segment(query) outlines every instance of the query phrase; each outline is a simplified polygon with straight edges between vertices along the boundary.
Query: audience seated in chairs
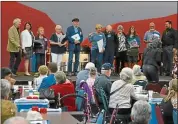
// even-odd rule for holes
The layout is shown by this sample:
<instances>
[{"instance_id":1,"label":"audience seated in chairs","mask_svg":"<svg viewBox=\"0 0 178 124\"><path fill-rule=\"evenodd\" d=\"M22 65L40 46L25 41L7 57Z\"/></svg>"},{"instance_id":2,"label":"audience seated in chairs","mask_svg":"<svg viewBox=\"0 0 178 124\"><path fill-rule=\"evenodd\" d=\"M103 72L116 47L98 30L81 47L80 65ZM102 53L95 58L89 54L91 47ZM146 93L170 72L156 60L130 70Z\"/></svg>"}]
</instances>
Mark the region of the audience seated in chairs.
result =
<instances>
[{"instance_id":1,"label":"audience seated in chairs","mask_svg":"<svg viewBox=\"0 0 178 124\"><path fill-rule=\"evenodd\" d=\"M178 86L178 79L174 79L173 78L172 83L169 83L173 86L169 86L169 91L168 95L164 98L161 104L161 108L163 111L163 117L165 124L171 124L173 123L173 119L172 115L173 109L178 109L177 104L178 104L177 102Z\"/></svg>"},{"instance_id":2,"label":"audience seated in chairs","mask_svg":"<svg viewBox=\"0 0 178 124\"><path fill-rule=\"evenodd\" d=\"M131 83L133 75L132 69L131 69L127 67L125 68L123 68L120 74L120 80L115 81L112 85L111 90L109 104L110 113L112 113L114 109L115 109L117 104L118 104L119 108L118 113L119 114L125 115L130 114L132 105L131 104L131 98L135 99L136 100L143 99L147 99L147 98L143 96L139 96L139 97L135 94L134 90L134 86Z\"/></svg>"},{"instance_id":3,"label":"audience seated in chairs","mask_svg":"<svg viewBox=\"0 0 178 124\"><path fill-rule=\"evenodd\" d=\"M56 95L60 94L60 97L62 97L68 94L75 94L75 89L73 83L71 83L68 79L67 81L66 76L64 72L60 71L56 73L55 74L56 84L52 85L50 88L54 90L55 94ZM71 97L67 97L69 98L64 99L62 105L63 103L63 106L67 107L68 111L74 111L76 110L75 99L76 98Z\"/></svg>"},{"instance_id":4,"label":"audience seated in chairs","mask_svg":"<svg viewBox=\"0 0 178 124\"><path fill-rule=\"evenodd\" d=\"M38 91L40 91L40 89L46 89L55 84L56 84L56 80L55 79L54 74L57 72L58 68L56 63L50 62L52 63L49 63L48 67L49 73L48 77L43 78L43 79L40 86L39 85Z\"/></svg>"},{"instance_id":5,"label":"audience seated in chairs","mask_svg":"<svg viewBox=\"0 0 178 124\"><path fill-rule=\"evenodd\" d=\"M149 122L151 118L151 107L149 103L145 101L140 100L136 102L135 103L131 111L131 118L132 122L129 124L149 124Z\"/></svg>"},{"instance_id":6,"label":"audience seated in chairs","mask_svg":"<svg viewBox=\"0 0 178 124\"><path fill-rule=\"evenodd\" d=\"M29 123L25 118L18 116L14 116L16 117L12 117L5 121L3 124L29 124Z\"/></svg>"},{"instance_id":7,"label":"audience seated in chairs","mask_svg":"<svg viewBox=\"0 0 178 124\"><path fill-rule=\"evenodd\" d=\"M9 81L5 79L1 79L1 124L3 124L4 121L11 117L15 116L17 111L15 104L9 100L8 99L10 91L11 86L10 85Z\"/></svg>"},{"instance_id":8,"label":"audience seated in chairs","mask_svg":"<svg viewBox=\"0 0 178 124\"><path fill-rule=\"evenodd\" d=\"M36 77L34 82L37 88L38 90L41 84L43 79L47 77L48 71L48 67L45 65L41 65L38 70L40 75L37 79Z\"/></svg>"},{"instance_id":9,"label":"audience seated in chairs","mask_svg":"<svg viewBox=\"0 0 178 124\"><path fill-rule=\"evenodd\" d=\"M90 68L96 67L95 66L95 64L91 62L88 62L85 67L85 69L80 71L77 75L76 80L76 92L80 87L80 83L83 79L85 81L89 78L89 74Z\"/></svg>"},{"instance_id":10,"label":"audience seated in chairs","mask_svg":"<svg viewBox=\"0 0 178 124\"><path fill-rule=\"evenodd\" d=\"M138 65L134 65L132 71L133 69L133 73L132 84L133 84L138 81L140 80L147 81L146 75L145 77L144 75L141 71L141 67Z\"/></svg>"}]
</instances>

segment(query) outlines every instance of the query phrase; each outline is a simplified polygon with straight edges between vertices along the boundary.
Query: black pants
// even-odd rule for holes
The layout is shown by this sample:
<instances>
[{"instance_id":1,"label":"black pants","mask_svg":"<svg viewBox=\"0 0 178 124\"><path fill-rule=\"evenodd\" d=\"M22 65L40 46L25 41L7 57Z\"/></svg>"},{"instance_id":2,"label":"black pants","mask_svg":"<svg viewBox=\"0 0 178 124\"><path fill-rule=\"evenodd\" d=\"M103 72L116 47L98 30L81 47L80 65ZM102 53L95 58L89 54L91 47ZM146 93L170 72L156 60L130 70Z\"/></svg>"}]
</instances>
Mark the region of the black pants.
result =
<instances>
[{"instance_id":1,"label":"black pants","mask_svg":"<svg viewBox=\"0 0 178 124\"><path fill-rule=\"evenodd\" d=\"M127 59L127 51L125 51L117 53L116 58L116 66L117 64L116 69L116 73L120 73L118 72L121 71L125 66L124 65ZM120 66L121 63L121 68Z\"/></svg>"},{"instance_id":2,"label":"black pants","mask_svg":"<svg viewBox=\"0 0 178 124\"><path fill-rule=\"evenodd\" d=\"M12 73L16 74L17 71L21 61L21 52L20 51L18 52L10 52L10 59L9 68L11 69Z\"/></svg>"},{"instance_id":3,"label":"black pants","mask_svg":"<svg viewBox=\"0 0 178 124\"><path fill-rule=\"evenodd\" d=\"M45 65L45 54L37 53L36 54L36 70L38 70L39 66L44 65Z\"/></svg>"},{"instance_id":4,"label":"black pants","mask_svg":"<svg viewBox=\"0 0 178 124\"><path fill-rule=\"evenodd\" d=\"M113 67L114 55L114 51L110 51L106 50L104 53L104 63L110 63Z\"/></svg>"},{"instance_id":5,"label":"black pants","mask_svg":"<svg viewBox=\"0 0 178 124\"><path fill-rule=\"evenodd\" d=\"M132 113L131 112L131 108L121 108L119 109L118 110L118 114L125 115ZM112 115L112 113L114 109L115 108L109 108L110 115L111 113Z\"/></svg>"},{"instance_id":6,"label":"black pants","mask_svg":"<svg viewBox=\"0 0 178 124\"><path fill-rule=\"evenodd\" d=\"M155 66L151 65L143 65L143 72L145 76L146 76L149 83L154 83L152 82L158 83L159 81L159 74L158 70Z\"/></svg>"}]
</instances>

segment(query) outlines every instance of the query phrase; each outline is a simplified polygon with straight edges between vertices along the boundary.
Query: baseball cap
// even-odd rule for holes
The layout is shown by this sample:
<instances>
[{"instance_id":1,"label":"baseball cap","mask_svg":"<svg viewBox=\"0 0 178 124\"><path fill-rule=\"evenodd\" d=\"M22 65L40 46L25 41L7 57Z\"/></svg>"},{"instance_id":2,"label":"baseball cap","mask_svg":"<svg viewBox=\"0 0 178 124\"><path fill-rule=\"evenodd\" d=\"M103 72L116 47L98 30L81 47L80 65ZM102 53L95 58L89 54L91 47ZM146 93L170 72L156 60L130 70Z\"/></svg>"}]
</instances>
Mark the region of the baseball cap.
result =
<instances>
[{"instance_id":1,"label":"baseball cap","mask_svg":"<svg viewBox=\"0 0 178 124\"><path fill-rule=\"evenodd\" d=\"M112 67L110 63L104 63L102 66L101 70L107 70L112 69Z\"/></svg>"},{"instance_id":2,"label":"baseball cap","mask_svg":"<svg viewBox=\"0 0 178 124\"><path fill-rule=\"evenodd\" d=\"M4 67L2 68L1 69L1 79L6 78L4 77L10 74L12 74L11 70L9 68L5 67Z\"/></svg>"},{"instance_id":3,"label":"baseball cap","mask_svg":"<svg viewBox=\"0 0 178 124\"><path fill-rule=\"evenodd\" d=\"M75 22L79 22L79 19L78 18L74 18L73 20L72 18L72 22L77 21Z\"/></svg>"}]
</instances>

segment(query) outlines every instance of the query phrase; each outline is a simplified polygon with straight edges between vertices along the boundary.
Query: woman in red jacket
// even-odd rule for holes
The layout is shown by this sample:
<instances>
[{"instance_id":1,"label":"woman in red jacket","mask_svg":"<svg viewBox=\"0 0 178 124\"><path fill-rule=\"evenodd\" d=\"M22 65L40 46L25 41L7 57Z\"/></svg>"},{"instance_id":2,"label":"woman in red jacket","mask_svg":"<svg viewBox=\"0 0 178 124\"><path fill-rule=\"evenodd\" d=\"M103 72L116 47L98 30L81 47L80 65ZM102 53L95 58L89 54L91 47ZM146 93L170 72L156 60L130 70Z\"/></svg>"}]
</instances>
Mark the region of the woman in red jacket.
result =
<instances>
[{"instance_id":1,"label":"woman in red jacket","mask_svg":"<svg viewBox=\"0 0 178 124\"><path fill-rule=\"evenodd\" d=\"M68 79L67 81L66 76L64 72L60 71L56 73L55 72L56 84L50 87L50 88L54 90L56 96L59 92L61 98L62 97L65 95L70 94L75 94L75 89L73 83L71 83ZM67 106L68 111L76 111L75 98L73 97L67 97L69 98L65 98L63 101L63 104L66 108Z\"/></svg>"}]
</instances>

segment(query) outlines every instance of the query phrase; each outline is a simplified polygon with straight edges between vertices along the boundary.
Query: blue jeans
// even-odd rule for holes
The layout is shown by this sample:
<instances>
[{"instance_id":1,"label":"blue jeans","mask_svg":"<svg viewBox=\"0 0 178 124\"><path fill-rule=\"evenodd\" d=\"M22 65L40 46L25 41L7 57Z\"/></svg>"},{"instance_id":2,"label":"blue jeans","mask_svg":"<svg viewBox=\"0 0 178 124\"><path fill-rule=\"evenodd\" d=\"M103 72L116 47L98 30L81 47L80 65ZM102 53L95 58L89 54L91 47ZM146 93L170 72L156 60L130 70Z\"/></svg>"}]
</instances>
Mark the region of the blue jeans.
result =
<instances>
[{"instance_id":1,"label":"blue jeans","mask_svg":"<svg viewBox=\"0 0 178 124\"><path fill-rule=\"evenodd\" d=\"M99 50L97 49L93 49L95 50L91 50L91 62L94 63L95 63L98 73L99 72L101 71L102 62L103 58L103 53L99 53Z\"/></svg>"},{"instance_id":2,"label":"blue jeans","mask_svg":"<svg viewBox=\"0 0 178 124\"><path fill-rule=\"evenodd\" d=\"M73 71L76 72L77 72L79 64L79 61L80 53L78 50L77 52L73 51L69 51L68 65L68 72L72 72L72 67L73 59L73 54L75 54L75 58L74 69Z\"/></svg>"},{"instance_id":3,"label":"blue jeans","mask_svg":"<svg viewBox=\"0 0 178 124\"><path fill-rule=\"evenodd\" d=\"M114 52L105 51L104 56L104 63L110 63L113 67L114 56Z\"/></svg>"}]
</instances>

